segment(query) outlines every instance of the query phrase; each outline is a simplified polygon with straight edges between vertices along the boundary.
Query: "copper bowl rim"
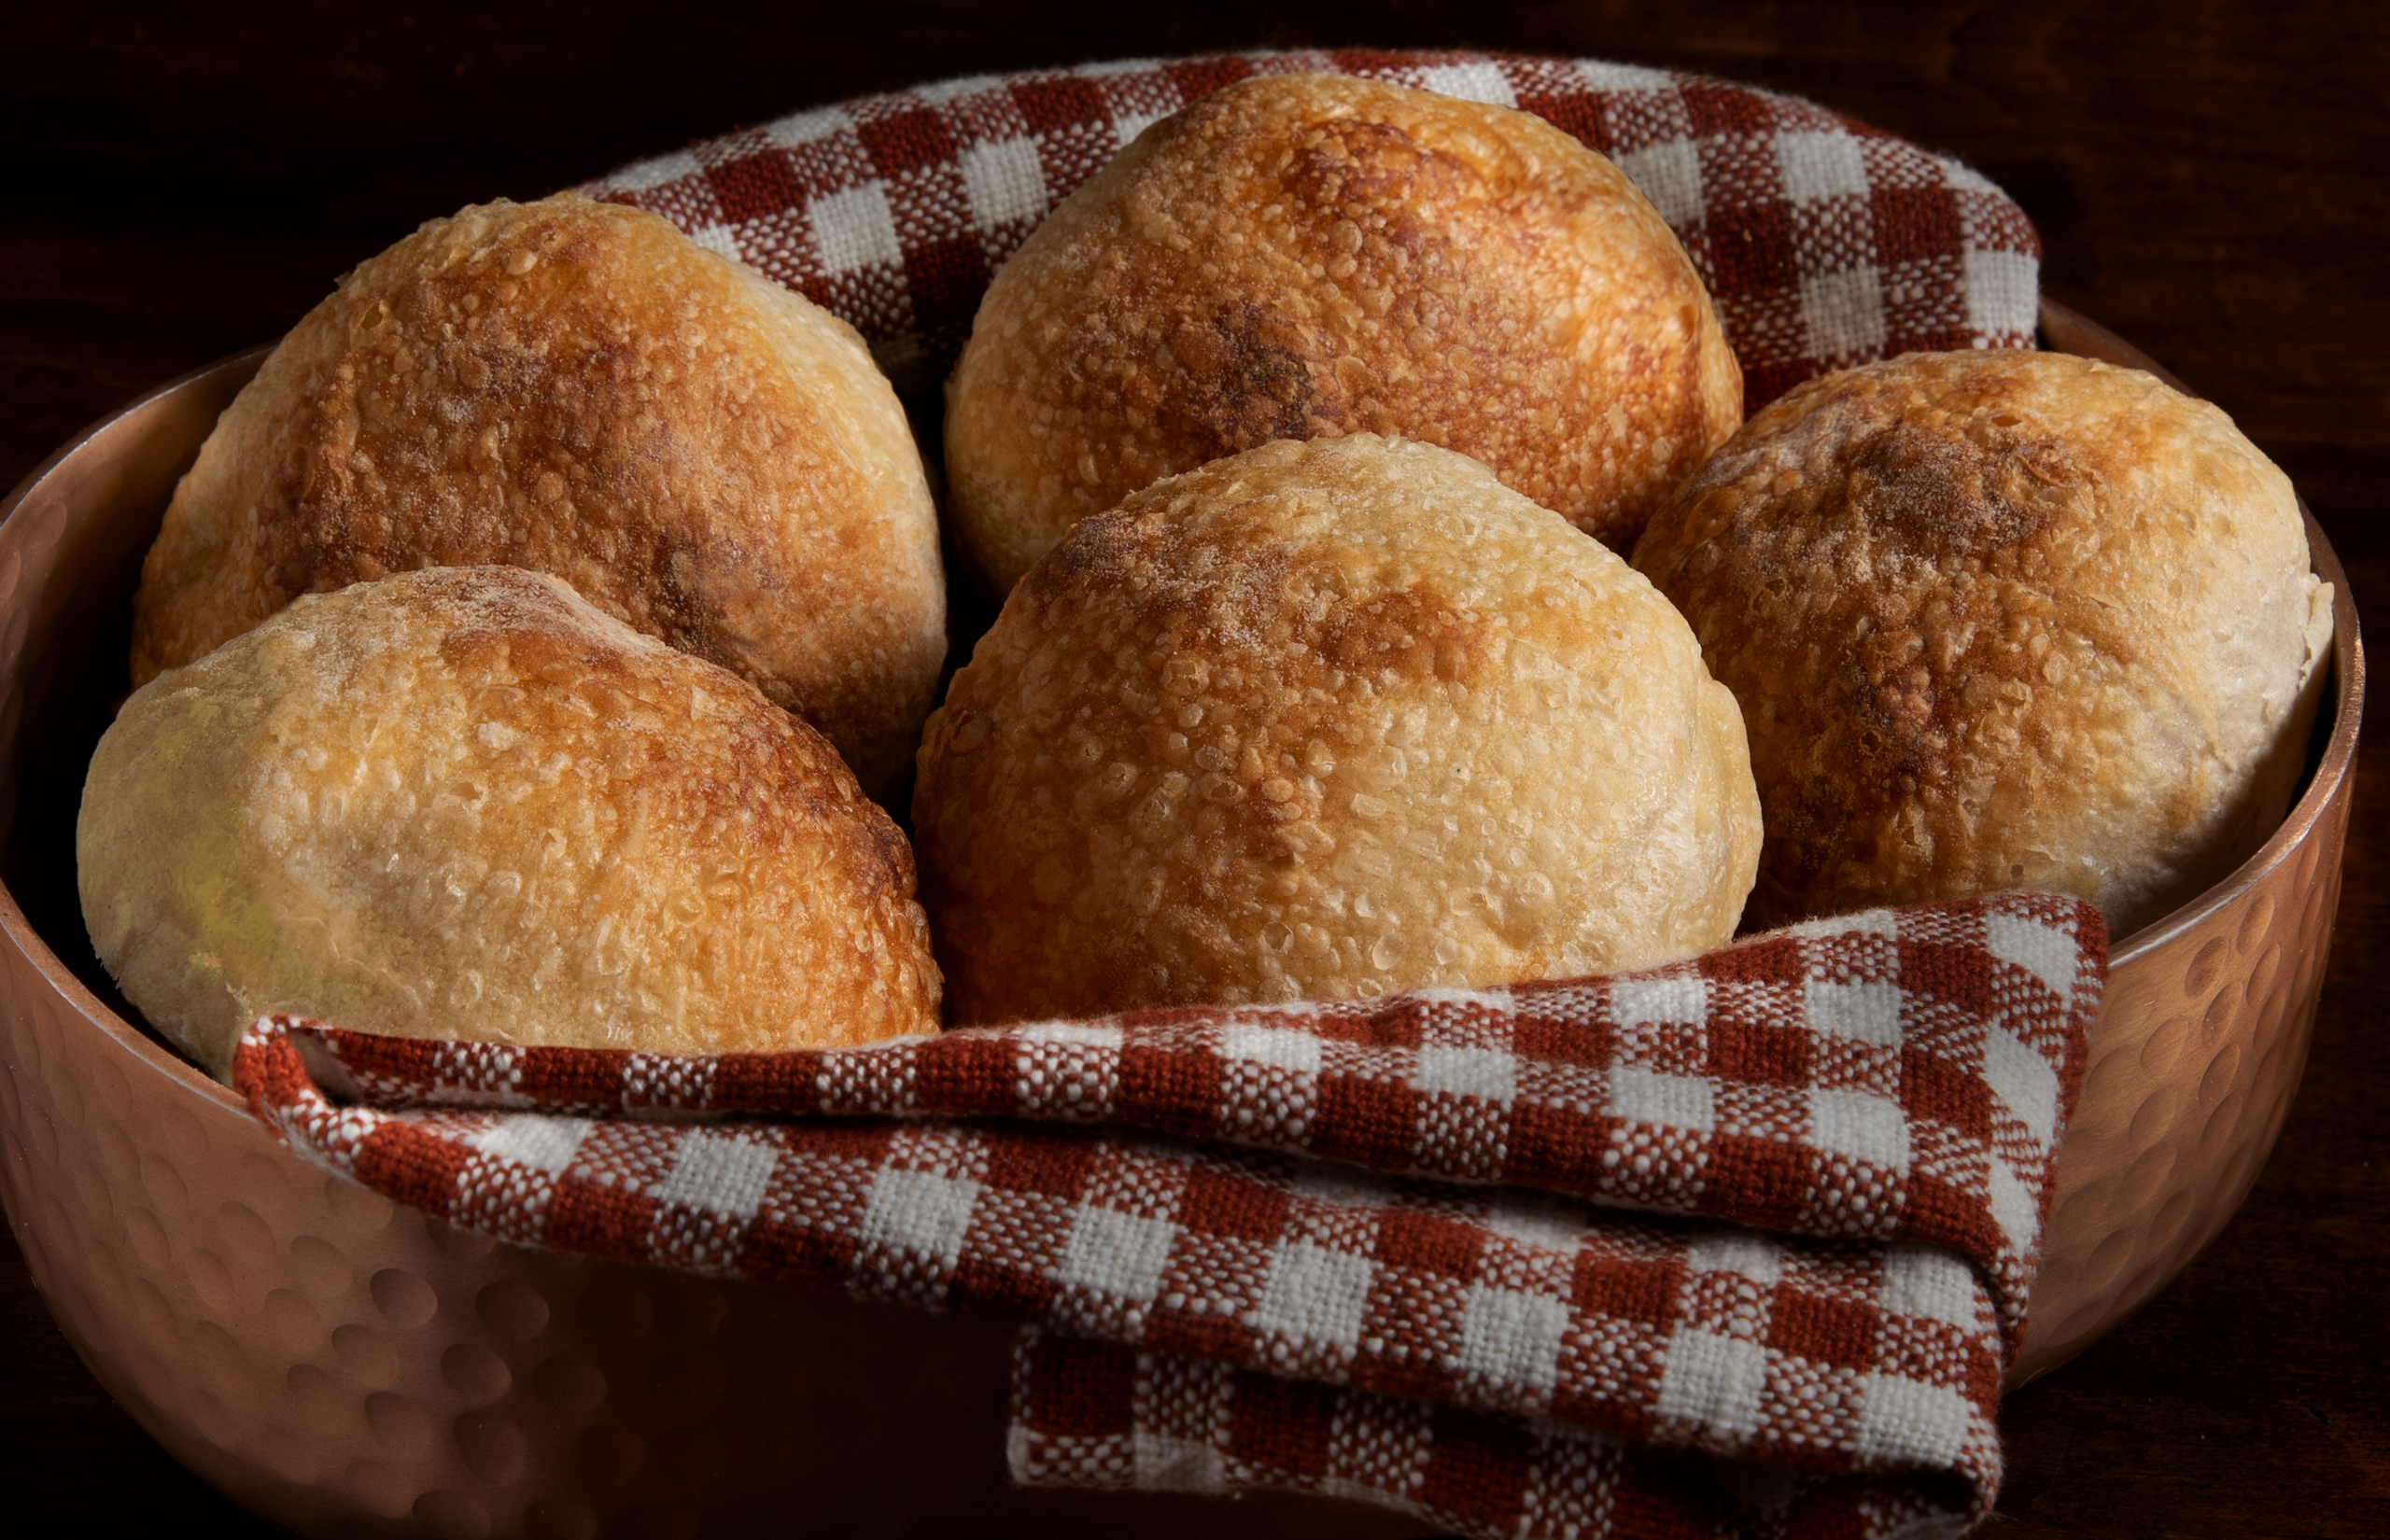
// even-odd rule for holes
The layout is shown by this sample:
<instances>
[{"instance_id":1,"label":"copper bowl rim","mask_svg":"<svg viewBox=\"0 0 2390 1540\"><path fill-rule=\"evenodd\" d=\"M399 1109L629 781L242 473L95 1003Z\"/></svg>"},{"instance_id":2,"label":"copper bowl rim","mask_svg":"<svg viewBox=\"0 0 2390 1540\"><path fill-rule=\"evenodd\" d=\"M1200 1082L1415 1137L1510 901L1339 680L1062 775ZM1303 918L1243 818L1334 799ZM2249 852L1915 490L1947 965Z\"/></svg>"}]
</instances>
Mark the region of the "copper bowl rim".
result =
<instances>
[{"instance_id":1,"label":"copper bowl rim","mask_svg":"<svg viewBox=\"0 0 2390 1540\"><path fill-rule=\"evenodd\" d=\"M191 1092L246 1113L246 1100L143 1029L119 1015L65 965L25 915L12 889L0 880L0 927L61 998L147 1068ZM247 348L181 374L148 391L75 435L41 462L0 503L0 534L14 521L21 505L66 461L149 406L202 380L232 373L251 374L278 343L272 343Z\"/></svg>"},{"instance_id":2,"label":"copper bowl rim","mask_svg":"<svg viewBox=\"0 0 2390 1540\"><path fill-rule=\"evenodd\" d=\"M2228 877L2176 910L2115 944L2109 958L2110 972L2130 966L2237 901L2302 846L2355 766L2362 714L2365 667L2357 616L2345 570L2321 526L2299 500L2315 574L2334 585L2333 726L2326 748L2296 805L2264 845ZM245 1100L114 1011L64 965L26 917L12 890L0 881L0 924L62 998L149 1068L225 1106L246 1111ZM235 353L158 385L75 435L27 475L0 505L0 529L5 529L21 506L61 464L150 404L204 379L246 370L251 371L277 344L266 343ZM2046 298L2040 301L2044 330L2073 332L2107 361L2143 369L2186 394L2197 394L2137 348L2067 307Z\"/></svg>"}]
</instances>

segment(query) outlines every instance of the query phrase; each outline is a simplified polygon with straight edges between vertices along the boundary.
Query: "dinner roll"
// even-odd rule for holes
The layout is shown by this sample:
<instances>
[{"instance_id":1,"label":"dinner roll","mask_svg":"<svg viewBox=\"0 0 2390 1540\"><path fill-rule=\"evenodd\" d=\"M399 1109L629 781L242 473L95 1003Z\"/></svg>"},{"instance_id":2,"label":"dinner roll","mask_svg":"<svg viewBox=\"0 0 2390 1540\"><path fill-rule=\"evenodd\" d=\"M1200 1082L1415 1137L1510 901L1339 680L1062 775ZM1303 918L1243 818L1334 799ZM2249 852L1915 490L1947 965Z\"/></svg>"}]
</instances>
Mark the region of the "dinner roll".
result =
<instances>
[{"instance_id":1,"label":"dinner roll","mask_svg":"<svg viewBox=\"0 0 2390 1540\"><path fill-rule=\"evenodd\" d=\"M1474 986L1655 963L1708 948L1732 935L1757 860L1758 809L1734 699L1708 677L1685 623L1623 560L1455 453L1359 434L1305 444L1282 441L1158 483L1073 530L1017 587L927 728L914 805L924 886L956 1021L984 1022L1153 1004L1360 997L1431 985Z\"/></svg>"},{"instance_id":2,"label":"dinner roll","mask_svg":"<svg viewBox=\"0 0 2390 1540\"><path fill-rule=\"evenodd\" d=\"M2017 888L2051 889L2094 901L2119 937L2143 928L2221 880L2259 847L2284 816L2300 772L2331 635L2331 590L2313 576L2299 510L2287 480L2212 405L2180 395L2148 374L2052 353L1981 352L1906 356L1810 382L1764 409L1689 483L1644 536L1634 560L1689 617L1714 674L1740 699L1768 829L1751 915L1755 922Z\"/></svg>"},{"instance_id":3,"label":"dinner roll","mask_svg":"<svg viewBox=\"0 0 2390 1540\"><path fill-rule=\"evenodd\" d=\"M1740 422L1740 377L1702 284L1666 222L1615 165L1548 123L1520 112L1350 77L1298 76L1249 79L1156 124L1053 212L993 279L948 390L947 462L961 547L999 593L1071 526L1160 477L1278 439L1327 438L1361 430L1435 442L1482 460L1508 485L1624 550L1660 501Z\"/></svg>"},{"instance_id":4,"label":"dinner roll","mask_svg":"<svg viewBox=\"0 0 2390 1540\"><path fill-rule=\"evenodd\" d=\"M387 1034L678 1052L762 1050L852 1043L935 1029L939 989L906 840L822 737L731 673L627 629L548 576L481 567L427 569L305 598L188 668L163 674L134 694L93 754L77 830L81 903L97 955L150 1023L221 1078L241 1030L260 1014L285 1010Z\"/></svg>"},{"instance_id":5,"label":"dinner roll","mask_svg":"<svg viewBox=\"0 0 2390 1540\"><path fill-rule=\"evenodd\" d=\"M193 661L306 594L429 565L505 564L555 573L615 619L736 672L829 736L868 787L882 787L911 754L944 663L945 595L935 512L904 412L851 328L792 292L693 243L654 215L565 194L527 205L497 202L431 223L356 270L289 333L223 416L176 493L143 570L131 651L134 683Z\"/></svg>"}]
</instances>

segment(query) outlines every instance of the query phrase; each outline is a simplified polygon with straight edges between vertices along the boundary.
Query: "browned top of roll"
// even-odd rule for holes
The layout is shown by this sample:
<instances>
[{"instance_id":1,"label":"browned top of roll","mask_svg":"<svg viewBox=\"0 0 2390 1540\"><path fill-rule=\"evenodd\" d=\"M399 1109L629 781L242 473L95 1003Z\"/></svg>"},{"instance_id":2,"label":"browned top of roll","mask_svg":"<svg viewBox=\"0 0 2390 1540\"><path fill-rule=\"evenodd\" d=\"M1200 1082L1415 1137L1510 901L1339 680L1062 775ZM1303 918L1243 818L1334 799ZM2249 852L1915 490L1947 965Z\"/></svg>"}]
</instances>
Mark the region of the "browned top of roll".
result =
<instances>
[{"instance_id":1,"label":"browned top of roll","mask_svg":"<svg viewBox=\"0 0 2390 1540\"><path fill-rule=\"evenodd\" d=\"M427 569L301 600L190 667L163 674L133 695L93 755L77 833L82 907L99 957L149 1021L221 1075L240 1030L260 1013L283 1009L399 1035L687 1052L773 1049L865 1041L936 1028L939 989L907 841L822 737L728 672L628 630L552 579L505 567Z\"/></svg>"},{"instance_id":2,"label":"browned top of roll","mask_svg":"<svg viewBox=\"0 0 2390 1540\"><path fill-rule=\"evenodd\" d=\"M556 574L616 619L736 672L829 735L869 785L882 783L910 752L944 659L944 594L934 511L903 412L852 330L814 305L693 243L654 215L565 194L526 206L499 202L433 222L355 271L291 332L227 413L176 497L144 569L132 648L134 683L198 658L296 597L428 565L502 563Z\"/></svg>"},{"instance_id":3,"label":"browned top of roll","mask_svg":"<svg viewBox=\"0 0 2390 1540\"><path fill-rule=\"evenodd\" d=\"M1480 986L1664 962L1731 937L1758 857L1758 807L1733 696L1708 678L1683 620L1620 558L1454 452L1360 434L1313 443L1278 442L1162 482L1076 528L1017 587L926 730L913 809L929 908L956 1021L989 1021L1170 1003L1351 998L1427 986Z\"/></svg>"},{"instance_id":4,"label":"browned top of roll","mask_svg":"<svg viewBox=\"0 0 2390 1540\"><path fill-rule=\"evenodd\" d=\"M1666 223L1615 165L1540 119L1511 110L1350 77L1300 75L1244 81L1154 125L1052 214L994 277L949 388L947 458L965 552L1004 589L1072 524L1160 477L1269 441L1368 431L1429 441L1481 459L1507 484L1615 545L1630 543L1654 507L1740 420L1740 378L1702 285Z\"/></svg>"},{"instance_id":5,"label":"browned top of roll","mask_svg":"<svg viewBox=\"0 0 2390 1540\"><path fill-rule=\"evenodd\" d=\"M2256 848L2287 809L2330 639L2330 590L2313 576L2301 518L2287 481L2214 406L2179 395L2147 374L2057 354L1981 352L1911 355L1807 383L1759 413L1652 524L1634 560L1688 616L1713 671L1741 700L1768 832L1750 917L1761 924L1855 907L2031 886L2075 893L2101 904L2116 934L2129 934L2220 879Z\"/></svg>"}]
</instances>

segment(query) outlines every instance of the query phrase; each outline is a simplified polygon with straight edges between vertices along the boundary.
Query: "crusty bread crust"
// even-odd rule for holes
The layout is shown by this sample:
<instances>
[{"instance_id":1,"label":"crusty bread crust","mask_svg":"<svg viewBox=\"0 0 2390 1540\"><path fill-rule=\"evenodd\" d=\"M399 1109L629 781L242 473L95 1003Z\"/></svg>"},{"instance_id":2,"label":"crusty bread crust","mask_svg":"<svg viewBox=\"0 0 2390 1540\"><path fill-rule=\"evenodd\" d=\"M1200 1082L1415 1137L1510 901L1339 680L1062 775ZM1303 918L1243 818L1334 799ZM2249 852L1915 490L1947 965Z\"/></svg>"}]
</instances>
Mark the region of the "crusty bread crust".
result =
<instances>
[{"instance_id":1,"label":"crusty bread crust","mask_svg":"<svg viewBox=\"0 0 2390 1540\"><path fill-rule=\"evenodd\" d=\"M730 673L626 629L554 579L503 567L427 569L299 601L189 668L165 673L134 694L93 754L77 832L83 911L98 955L149 1022L221 1077L240 1031L260 1013L284 1009L391 1034L691 1053L856 1043L936 1028L939 988L906 841L822 737Z\"/></svg>"},{"instance_id":2,"label":"crusty bread crust","mask_svg":"<svg viewBox=\"0 0 2390 1540\"><path fill-rule=\"evenodd\" d=\"M1741 700L1768 831L1750 918L1759 925L1865 906L2032 887L2074 893L2097 903L2118 936L2136 931L2228 875L2281 822L2299 775L2329 650L2331 591L2313 575L2301 517L2287 480L2212 405L2179 395L2147 374L2060 355L1995 352L1908 355L1808 383L1764 410L1687 484L1642 538L1634 560L1691 620L1712 670Z\"/></svg>"},{"instance_id":3,"label":"crusty bread crust","mask_svg":"<svg viewBox=\"0 0 2390 1540\"><path fill-rule=\"evenodd\" d=\"M1368 431L1434 442L1481 459L1507 484L1624 550L1662 499L1740 422L1740 377L1702 284L1663 218L1613 164L1540 119L1510 110L1348 77L1296 76L1244 81L1154 125L1051 215L992 280L948 391L947 461L962 549L994 592L1005 592L1067 528L1159 478L1272 441Z\"/></svg>"},{"instance_id":4,"label":"crusty bread crust","mask_svg":"<svg viewBox=\"0 0 2390 1540\"><path fill-rule=\"evenodd\" d=\"M567 194L525 206L499 202L433 222L360 267L299 324L227 412L177 492L144 568L131 653L134 683L191 662L306 594L429 565L507 564L554 573L618 620L738 673L825 733L870 787L883 786L910 755L943 664L945 595L935 512L902 408L851 329L803 299L692 243L654 215Z\"/></svg>"},{"instance_id":5,"label":"crusty bread crust","mask_svg":"<svg viewBox=\"0 0 2390 1540\"><path fill-rule=\"evenodd\" d=\"M1476 986L1655 963L1718 945L1732 934L1757 860L1758 809L1734 699L1708 678L1683 621L1619 558L1458 454L1363 434L1304 444L1279 442L1158 483L1071 532L1018 586L926 730L914 808L924 885L955 1021L980 1022L1155 1004L1357 997L1429 985Z\"/></svg>"}]
</instances>

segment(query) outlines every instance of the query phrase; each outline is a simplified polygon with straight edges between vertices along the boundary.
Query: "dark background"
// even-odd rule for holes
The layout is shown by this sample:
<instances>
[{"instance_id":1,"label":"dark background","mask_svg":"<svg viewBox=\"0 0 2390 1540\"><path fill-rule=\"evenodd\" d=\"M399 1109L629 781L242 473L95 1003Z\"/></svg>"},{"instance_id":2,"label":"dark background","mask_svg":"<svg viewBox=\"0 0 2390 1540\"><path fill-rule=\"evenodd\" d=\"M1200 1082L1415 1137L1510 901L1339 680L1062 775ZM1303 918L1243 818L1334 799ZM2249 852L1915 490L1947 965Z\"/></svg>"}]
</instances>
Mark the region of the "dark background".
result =
<instances>
[{"instance_id":1,"label":"dark background","mask_svg":"<svg viewBox=\"0 0 2390 1540\"><path fill-rule=\"evenodd\" d=\"M73 432L154 384L284 331L344 270L427 218L495 195L535 196L636 159L810 105L951 75L1258 45L1475 46L1579 54L1705 71L1800 93L1969 161L2016 195L2043 233L2046 292L2116 330L2218 402L2289 472L2340 551L2367 619L2390 614L2390 7L2311 0L2290 4L583 4L10 7L0 22L0 486L11 485ZM2333 956L2305 1084L2277 1151L2239 1218L2172 1288L2118 1334L2009 1403L2010 1475L1990 1535L2360 1536L2390 1529L2390 1177L2384 1176L2390 1050L2378 1008L2390 992L2383 746L2366 747ZM101 1393L50 1323L12 1243L0 1247L0 1530L145 1534L165 1524L258 1530L164 1457Z\"/></svg>"}]
</instances>

